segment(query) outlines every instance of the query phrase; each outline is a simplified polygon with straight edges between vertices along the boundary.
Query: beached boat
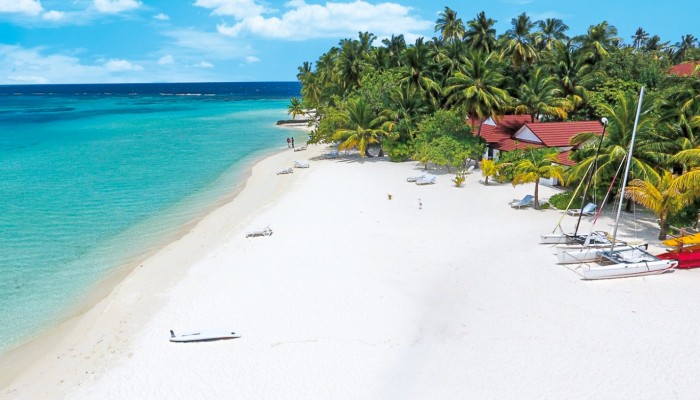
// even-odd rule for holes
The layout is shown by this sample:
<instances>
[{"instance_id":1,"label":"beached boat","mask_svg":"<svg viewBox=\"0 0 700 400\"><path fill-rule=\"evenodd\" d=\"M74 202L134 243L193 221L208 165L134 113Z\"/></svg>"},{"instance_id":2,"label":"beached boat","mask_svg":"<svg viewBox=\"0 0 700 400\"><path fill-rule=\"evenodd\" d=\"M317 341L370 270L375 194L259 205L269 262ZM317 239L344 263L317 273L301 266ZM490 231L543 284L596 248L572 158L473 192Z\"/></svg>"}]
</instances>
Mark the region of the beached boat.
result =
<instances>
[{"instance_id":1,"label":"beached boat","mask_svg":"<svg viewBox=\"0 0 700 400\"><path fill-rule=\"evenodd\" d=\"M600 251L601 261L598 266L590 266L582 271L583 279L592 280L641 276L662 273L672 269L678 265L677 260L661 259L640 248L617 249L611 244L610 249ZM645 87L641 87L637 110L628 152L621 190L623 194L627 183L632 160L637 128ZM622 195L618 206L612 240L615 243L622 205Z\"/></svg>"},{"instance_id":2,"label":"beached boat","mask_svg":"<svg viewBox=\"0 0 700 400\"><path fill-rule=\"evenodd\" d=\"M656 256L662 259L675 260L679 263L676 268L681 269L700 268L700 233L691 235L684 236L677 238L669 239L662 242L664 245L673 247L666 252Z\"/></svg>"},{"instance_id":3,"label":"beached boat","mask_svg":"<svg viewBox=\"0 0 700 400\"><path fill-rule=\"evenodd\" d=\"M239 338L240 334L227 330L219 329L213 330L204 330L179 334L175 334L173 330L170 330L170 342L195 342L210 341Z\"/></svg>"},{"instance_id":4,"label":"beached boat","mask_svg":"<svg viewBox=\"0 0 700 400\"><path fill-rule=\"evenodd\" d=\"M661 259L639 248L631 248L631 249L607 251L600 251L601 258L604 260L599 266L592 266L582 271L584 279L590 280L619 278L658 274L668 271L677 266L678 262L675 260Z\"/></svg>"}]
</instances>

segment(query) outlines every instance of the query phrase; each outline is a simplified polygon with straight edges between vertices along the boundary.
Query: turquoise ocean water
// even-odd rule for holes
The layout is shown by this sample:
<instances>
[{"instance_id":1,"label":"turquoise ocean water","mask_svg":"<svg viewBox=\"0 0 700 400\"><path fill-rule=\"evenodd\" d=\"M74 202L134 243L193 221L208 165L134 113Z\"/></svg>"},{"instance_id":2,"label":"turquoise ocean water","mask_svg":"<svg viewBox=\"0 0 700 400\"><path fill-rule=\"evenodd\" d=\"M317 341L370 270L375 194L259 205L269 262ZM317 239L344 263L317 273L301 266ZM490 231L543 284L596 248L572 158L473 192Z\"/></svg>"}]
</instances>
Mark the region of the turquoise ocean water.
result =
<instances>
[{"instance_id":1,"label":"turquoise ocean water","mask_svg":"<svg viewBox=\"0 0 700 400\"><path fill-rule=\"evenodd\" d=\"M290 98L299 95L298 83L204 83L193 84L85 85L0 86L0 338L0 354L64 320L88 291L117 268L135 260L208 210L240 184L244 172L256 158L286 146L286 137L294 133L298 142L303 144L304 132L292 132L274 127L275 120L287 119L286 106Z\"/></svg>"}]
</instances>

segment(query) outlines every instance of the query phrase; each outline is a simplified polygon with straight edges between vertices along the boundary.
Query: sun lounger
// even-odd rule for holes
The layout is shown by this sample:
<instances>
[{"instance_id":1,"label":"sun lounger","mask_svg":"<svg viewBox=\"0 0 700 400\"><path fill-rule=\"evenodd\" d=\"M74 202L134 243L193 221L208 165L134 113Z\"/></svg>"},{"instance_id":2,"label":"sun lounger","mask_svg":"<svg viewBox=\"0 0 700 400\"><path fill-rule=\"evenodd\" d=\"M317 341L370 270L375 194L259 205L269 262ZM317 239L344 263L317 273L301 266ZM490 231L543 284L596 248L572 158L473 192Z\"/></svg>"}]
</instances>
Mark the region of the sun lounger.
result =
<instances>
[{"instance_id":1,"label":"sun lounger","mask_svg":"<svg viewBox=\"0 0 700 400\"><path fill-rule=\"evenodd\" d=\"M300 161L294 161L294 167L297 168L309 168L309 164L308 163L304 163Z\"/></svg>"},{"instance_id":2,"label":"sun lounger","mask_svg":"<svg viewBox=\"0 0 700 400\"><path fill-rule=\"evenodd\" d=\"M268 226L261 230L253 231L249 232L246 234L246 238L264 236L271 236L273 232L269 226L268 224Z\"/></svg>"},{"instance_id":3,"label":"sun lounger","mask_svg":"<svg viewBox=\"0 0 700 400\"><path fill-rule=\"evenodd\" d=\"M416 185L424 185L437 183L436 182L437 177L434 175L427 174L415 181Z\"/></svg>"},{"instance_id":4,"label":"sun lounger","mask_svg":"<svg viewBox=\"0 0 700 400\"><path fill-rule=\"evenodd\" d=\"M473 165L469 167L465 172L467 174L471 174L475 168L475 166Z\"/></svg>"},{"instance_id":5,"label":"sun lounger","mask_svg":"<svg viewBox=\"0 0 700 400\"><path fill-rule=\"evenodd\" d=\"M328 153L323 154L326 159L332 159L340 157L338 151L332 151Z\"/></svg>"},{"instance_id":6,"label":"sun lounger","mask_svg":"<svg viewBox=\"0 0 700 400\"><path fill-rule=\"evenodd\" d=\"M526 195L520 200L516 200L510 203L511 207L513 208L517 208L519 209L524 207L528 207L534 204L534 196L532 195Z\"/></svg>"},{"instance_id":7,"label":"sun lounger","mask_svg":"<svg viewBox=\"0 0 700 400\"><path fill-rule=\"evenodd\" d=\"M292 168L287 168L282 170L281 170L277 172L277 175L284 174L288 174L293 173L293 172Z\"/></svg>"},{"instance_id":8,"label":"sun lounger","mask_svg":"<svg viewBox=\"0 0 700 400\"><path fill-rule=\"evenodd\" d=\"M303 145L303 146L295 148L294 149L295 152L302 151L303 151L307 149L307 145Z\"/></svg>"},{"instance_id":9,"label":"sun lounger","mask_svg":"<svg viewBox=\"0 0 700 400\"><path fill-rule=\"evenodd\" d=\"M408 183L409 182L415 182L420 179L425 177L425 175L424 173L417 176L409 177L406 179Z\"/></svg>"},{"instance_id":10,"label":"sun lounger","mask_svg":"<svg viewBox=\"0 0 700 400\"><path fill-rule=\"evenodd\" d=\"M574 216L577 216L581 214L587 216L594 215L597 209L597 205L593 203L588 203L581 209L571 209L567 211L567 214Z\"/></svg>"}]
</instances>

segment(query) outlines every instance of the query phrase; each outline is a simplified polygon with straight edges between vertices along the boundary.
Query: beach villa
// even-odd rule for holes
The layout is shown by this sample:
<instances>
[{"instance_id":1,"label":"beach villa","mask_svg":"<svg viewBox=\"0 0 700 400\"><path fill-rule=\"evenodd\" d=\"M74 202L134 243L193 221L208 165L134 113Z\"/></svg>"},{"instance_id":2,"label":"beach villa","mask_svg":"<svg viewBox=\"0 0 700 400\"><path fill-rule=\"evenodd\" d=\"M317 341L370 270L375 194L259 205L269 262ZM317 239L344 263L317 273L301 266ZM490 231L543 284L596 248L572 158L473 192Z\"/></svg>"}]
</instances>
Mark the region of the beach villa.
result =
<instances>
[{"instance_id":1,"label":"beach villa","mask_svg":"<svg viewBox=\"0 0 700 400\"><path fill-rule=\"evenodd\" d=\"M571 138L580 133L591 132L602 135L603 125L598 121L546 122L532 121L530 115L506 115L497 120L490 118L486 120L481 128L481 135L487 143L487 151L484 157L491 159L498 160L501 152L506 152L518 149L537 148L555 148L559 151L558 160L561 165L571 166L576 163L570 159L571 151L576 149L570 143ZM479 135L479 130L474 128L473 135Z\"/></svg>"}]
</instances>

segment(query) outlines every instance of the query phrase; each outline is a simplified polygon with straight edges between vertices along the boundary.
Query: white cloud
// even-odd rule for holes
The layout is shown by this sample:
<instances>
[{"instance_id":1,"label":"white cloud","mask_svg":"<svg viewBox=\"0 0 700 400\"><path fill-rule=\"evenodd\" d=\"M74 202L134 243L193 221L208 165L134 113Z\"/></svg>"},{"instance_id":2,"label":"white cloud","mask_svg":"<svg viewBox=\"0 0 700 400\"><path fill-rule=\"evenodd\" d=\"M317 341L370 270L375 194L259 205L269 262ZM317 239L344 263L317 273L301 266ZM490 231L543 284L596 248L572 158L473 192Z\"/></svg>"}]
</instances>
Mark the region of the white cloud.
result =
<instances>
[{"instance_id":1,"label":"white cloud","mask_svg":"<svg viewBox=\"0 0 700 400\"><path fill-rule=\"evenodd\" d=\"M202 61L194 65L194 67L199 68L213 68L214 66L214 65L210 63L205 61Z\"/></svg>"},{"instance_id":2,"label":"white cloud","mask_svg":"<svg viewBox=\"0 0 700 400\"><path fill-rule=\"evenodd\" d=\"M217 25L217 31L225 36L237 37L246 32L268 38L292 40L302 40L313 38L355 36L358 31L368 31L380 36L399 32L415 36L414 32L432 28L433 22L415 18L410 15L411 8L395 3L386 3L372 4L362 0L347 3L329 2L324 5L307 4L304 0L292 0L285 5L291 9L279 17L273 17L267 18L259 14L239 19L234 25L221 24Z\"/></svg>"},{"instance_id":3,"label":"white cloud","mask_svg":"<svg viewBox=\"0 0 700 400\"><path fill-rule=\"evenodd\" d=\"M52 10L47 12L42 15L43 20L58 21L64 19L65 15L65 13L64 12L56 11Z\"/></svg>"},{"instance_id":4,"label":"white cloud","mask_svg":"<svg viewBox=\"0 0 700 400\"><path fill-rule=\"evenodd\" d=\"M93 5L96 10L103 13L117 13L134 9L138 8L142 5L139 1L135 0L93 0Z\"/></svg>"},{"instance_id":5,"label":"white cloud","mask_svg":"<svg viewBox=\"0 0 700 400\"><path fill-rule=\"evenodd\" d=\"M205 32L189 29L183 29L163 32L164 35L173 39L173 44L160 50L164 53L176 55L178 59L200 59L204 58L226 60L244 57L241 41L235 41L214 32ZM250 51L245 51L245 53L250 53Z\"/></svg>"},{"instance_id":6,"label":"white cloud","mask_svg":"<svg viewBox=\"0 0 700 400\"><path fill-rule=\"evenodd\" d=\"M0 13L18 13L25 14L33 16L39 15L43 10L40 0L0 0Z\"/></svg>"},{"instance_id":7,"label":"white cloud","mask_svg":"<svg viewBox=\"0 0 700 400\"><path fill-rule=\"evenodd\" d=\"M133 64L127 60L119 59L110 59L104 63L105 68L110 71L114 72L129 71L140 71L144 68L137 64Z\"/></svg>"},{"instance_id":8,"label":"white cloud","mask_svg":"<svg viewBox=\"0 0 700 400\"><path fill-rule=\"evenodd\" d=\"M197 0L194 5L205 8L212 9L214 15L232 16L237 19L242 19L259 15L267 11L266 8L256 3L255 0Z\"/></svg>"},{"instance_id":9,"label":"white cloud","mask_svg":"<svg viewBox=\"0 0 700 400\"><path fill-rule=\"evenodd\" d=\"M248 63L253 63L260 62L261 60L260 58L253 56L248 56L247 55L246 60Z\"/></svg>"},{"instance_id":10,"label":"white cloud","mask_svg":"<svg viewBox=\"0 0 700 400\"><path fill-rule=\"evenodd\" d=\"M174 64L174 58L173 56L168 54L162 57L158 60L158 64L164 65L173 64Z\"/></svg>"},{"instance_id":11,"label":"white cloud","mask_svg":"<svg viewBox=\"0 0 700 400\"><path fill-rule=\"evenodd\" d=\"M167 15L163 13L160 13L156 15L152 18L159 20L166 21L170 19L171 18Z\"/></svg>"},{"instance_id":12,"label":"white cloud","mask_svg":"<svg viewBox=\"0 0 700 400\"><path fill-rule=\"evenodd\" d=\"M44 84L49 83L47 79L43 77L39 76L14 75L13 75L7 77L9 81L18 84Z\"/></svg>"}]
</instances>

